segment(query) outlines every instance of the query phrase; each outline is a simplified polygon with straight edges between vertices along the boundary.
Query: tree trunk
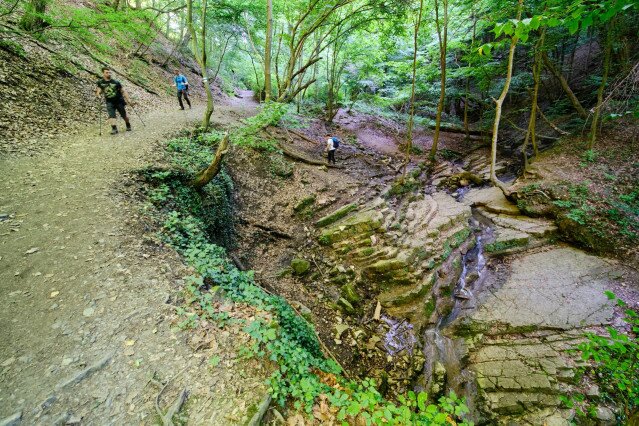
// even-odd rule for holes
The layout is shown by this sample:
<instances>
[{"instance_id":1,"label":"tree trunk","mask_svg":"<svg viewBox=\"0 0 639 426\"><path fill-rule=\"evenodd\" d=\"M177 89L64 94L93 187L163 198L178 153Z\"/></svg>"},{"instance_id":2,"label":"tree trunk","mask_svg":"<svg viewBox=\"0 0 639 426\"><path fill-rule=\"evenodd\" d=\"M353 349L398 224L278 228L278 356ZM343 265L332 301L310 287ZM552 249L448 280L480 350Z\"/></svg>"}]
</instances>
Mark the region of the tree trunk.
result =
<instances>
[{"instance_id":1,"label":"tree trunk","mask_svg":"<svg viewBox=\"0 0 639 426\"><path fill-rule=\"evenodd\" d=\"M233 36L233 34L230 34L226 40L221 53L220 58L217 65L215 74L214 75L212 80L214 84L216 80L221 68L221 66L223 62L224 57L227 51L228 45L230 41L230 40Z\"/></svg>"},{"instance_id":2,"label":"tree trunk","mask_svg":"<svg viewBox=\"0 0 639 426\"><path fill-rule=\"evenodd\" d=\"M206 18L207 16L207 0L203 0L202 7L202 14L201 18L202 24L201 31L202 45L200 51L198 44L198 37L193 24L193 0L187 0L187 25L191 38L193 54L201 68L203 77L203 83L207 97L207 106L202 121L202 126L206 131L210 124L210 118L214 109L213 97L208 77L206 40L207 34Z\"/></svg>"},{"instance_id":3,"label":"tree trunk","mask_svg":"<svg viewBox=\"0 0 639 426\"><path fill-rule=\"evenodd\" d=\"M205 170L201 171L195 179L190 183L194 188L200 190L205 186L218 174L221 169L222 162L224 155L228 152L229 136L227 132L218 145L215 155L209 166Z\"/></svg>"},{"instance_id":4,"label":"tree trunk","mask_svg":"<svg viewBox=\"0 0 639 426\"><path fill-rule=\"evenodd\" d=\"M549 58L546 52L542 52L542 59L547 69L557 78L560 83L562 88L571 102L573 106L577 111L582 118L587 119L588 115L587 113L571 89L567 81L563 75L555 66Z\"/></svg>"},{"instance_id":5,"label":"tree trunk","mask_svg":"<svg viewBox=\"0 0 639 426\"><path fill-rule=\"evenodd\" d=\"M265 45L264 66L265 92L265 100L268 101L270 100L272 91L271 82L271 53L272 45L273 27L272 4L272 0L267 0L267 25Z\"/></svg>"},{"instance_id":6,"label":"tree trunk","mask_svg":"<svg viewBox=\"0 0 639 426\"><path fill-rule=\"evenodd\" d=\"M528 160L527 151L528 141L531 140L535 159L538 155L538 149L536 139L536 120L538 109L538 98L541 69L541 55L544 47L545 33L545 27L541 33L540 38L535 48L533 67L533 79L534 83L531 102L531 110L528 128L526 134L522 150L524 158L524 171L527 171L528 167Z\"/></svg>"},{"instance_id":7,"label":"tree trunk","mask_svg":"<svg viewBox=\"0 0 639 426\"><path fill-rule=\"evenodd\" d=\"M413 133L415 104L416 82L416 74L418 50L418 36L422 18L423 8L423 0L420 0L420 7L416 23L414 29L413 46L414 50L413 53L412 76L411 92L409 116L406 137L406 154L403 166L403 172L402 179L405 179L413 145Z\"/></svg>"},{"instance_id":8,"label":"tree trunk","mask_svg":"<svg viewBox=\"0 0 639 426\"><path fill-rule=\"evenodd\" d=\"M518 40L517 36L513 36L511 42L509 52L507 67L507 74L505 83L502 91L498 99L495 100L496 107L495 112L495 118L493 126L493 130L491 152L490 177L491 182L505 193L507 193L507 189L503 183L497 179L495 171L497 149L497 145L502 108L503 103L508 93L512 77L515 50ZM517 20L520 21L523 7L523 0L519 0L518 5Z\"/></svg>"},{"instance_id":9,"label":"tree trunk","mask_svg":"<svg viewBox=\"0 0 639 426\"><path fill-rule=\"evenodd\" d=\"M25 12L20 21L19 26L26 31L32 32L33 31L39 31L48 26L48 23L44 19L44 15L46 12L46 7L50 0L31 0L25 8Z\"/></svg>"},{"instance_id":10,"label":"tree trunk","mask_svg":"<svg viewBox=\"0 0 639 426\"><path fill-rule=\"evenodd\" d=\"M436 116L435 131L433 139L433 143L430 151L429 158L434 161L436 155L440 132L441 117L444 106L446 85L446 64L447 42L448 18L448 0L442 0L444 17L443 18L443 35L442 32L442 25L439 21L439 0L435 0L435 8L436 20L435 20L438 38L440 55L440 68L441 72L440 83L440 94Z\"/></svg>"},{"instance_id":11,"label":"tree trunk","mask_svg":"<svg viewBox=\"0 0 639 426\"><path fill-rule=\"evenodd\" d=\"M597 131L603 100L603 96L608 77L610 66L612 50L612 36L614 25L616 20L614 18L607 26L605 44L604 49L603 70L602 80L597 92L597 103L594 109L593 119L591 125L590 140L589 138L588 149L592 150L596 141Z\"/></svg>"},{"instance_id":12,"label":"tree trunk","mask_svg":"<svg viewBox=\"0 0 639 426\"><path fill-rule=\"evenodd\" d=\"M469 75L466 79L465 91L464 104L464 128L466 135L467 141L470 137L469 131L468 110L468 102L470 87L470 78ZM474 47L476 35L476 26L477 20L476 20L474 11L473 9L471 18L473 21L473 30L471 42L470 49L473 49ZM467 66L471 66L470 60Z\"/></svg>"}]
</instances>

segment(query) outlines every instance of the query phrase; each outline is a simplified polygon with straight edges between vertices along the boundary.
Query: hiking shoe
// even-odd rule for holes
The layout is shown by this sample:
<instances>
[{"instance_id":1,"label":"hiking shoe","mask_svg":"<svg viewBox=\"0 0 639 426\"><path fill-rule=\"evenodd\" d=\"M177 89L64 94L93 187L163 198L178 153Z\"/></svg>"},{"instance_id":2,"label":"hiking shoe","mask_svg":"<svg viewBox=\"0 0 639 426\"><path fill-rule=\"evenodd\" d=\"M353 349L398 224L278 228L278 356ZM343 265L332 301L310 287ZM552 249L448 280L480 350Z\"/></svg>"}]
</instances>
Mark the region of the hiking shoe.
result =
<instances>
[{"instance_id":1,"label":"hiking shoe","mask_svg":"<svg viewBox=\"0 0 639 426\"><path fill-rule=\"evenodd\" d=\"M116 129L112 129L110 133L111 135L115 135L119 133L117 127Z\"/></svg>"}]
</instances>

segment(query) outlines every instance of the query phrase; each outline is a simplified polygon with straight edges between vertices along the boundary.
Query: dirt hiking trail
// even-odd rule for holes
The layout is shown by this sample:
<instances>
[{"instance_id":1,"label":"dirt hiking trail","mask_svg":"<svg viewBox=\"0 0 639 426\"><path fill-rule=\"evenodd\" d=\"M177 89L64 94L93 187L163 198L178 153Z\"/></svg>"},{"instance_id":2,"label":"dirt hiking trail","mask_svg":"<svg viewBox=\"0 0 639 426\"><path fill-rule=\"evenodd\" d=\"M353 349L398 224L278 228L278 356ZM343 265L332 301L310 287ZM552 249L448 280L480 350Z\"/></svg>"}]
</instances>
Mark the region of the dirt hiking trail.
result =
<instances>
[{"instance_id":1,"label":"dirt hiking trail","mask_svg":"<svg viewBox=\"0 0 639 426\"><path fill-rule=\"evenodd\" d=\"M81 135L55 142L50 150L31 158L0 159L0 300L4 301L0 315L0 424L157 424L160 420L156 406L164 414L183 391L190 393L187 405L191 424L228 424L242 421L248 404L258 401L265 391L258 370L245 375L246 363L224 358L236 344L231 330L220 334L211 345L219 348L221 363L219 368L208 368L208 358L189 347L182 333L171 331L170 319L175 315L170 299L188 273L175 253L150 244L133 230L141 206L131 205L121 191L126 173L149 165L158 141L202 117L203 105L184 112L172 107L144 115L145 128L136 114L130 114L134 131L111 136L103 122L103 137L98 137L98 126L89 128ZM216 107L212 122L227 124L254 113L255 105L247 96Z\"/></svg>"}]
</instances>

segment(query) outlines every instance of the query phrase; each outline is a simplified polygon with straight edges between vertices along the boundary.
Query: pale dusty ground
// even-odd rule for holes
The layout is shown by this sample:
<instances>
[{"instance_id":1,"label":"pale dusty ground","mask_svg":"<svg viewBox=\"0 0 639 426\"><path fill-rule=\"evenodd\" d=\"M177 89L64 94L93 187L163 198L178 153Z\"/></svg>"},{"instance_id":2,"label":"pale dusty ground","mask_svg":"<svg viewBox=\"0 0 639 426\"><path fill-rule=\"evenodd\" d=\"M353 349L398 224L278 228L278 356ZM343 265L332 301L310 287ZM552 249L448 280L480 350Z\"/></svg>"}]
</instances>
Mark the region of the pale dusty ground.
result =
<instances>
[{"instance_id":1,"label":"pale dusty ground","mask_svg":"<svg viewBox=\"0 0 639 426\"><path fill-rule=\"evenodd\" d=\"M134 133L98 137L98 126L87 128L83 135L53 142L51 149L34 157L0 160L0 374L0 425L7 416L22 412L22 424L80 423L85 424L156 424L155 397L168 381L159 403L165 410L183 388L190 392L186 408L191 424L238 424L244 421L247 406L261 399L265 391L263 367L234 359L243 334L232 327L223 330L211 329L211 334L201 338L171 329L175 311L171 304L188 273L175 252L158 247L133 230L140 209L119 192L127 172L147 166L156 141L201 116L201 105L183 114L172 105L144 116L145 129L137 116L133 116ZM226 106L217 107L213 122L232 122L253 112L253 103L234 99ZM217 367L209 367L208 360L215 354L222 359Z\"/></svg>"}]
</instances>

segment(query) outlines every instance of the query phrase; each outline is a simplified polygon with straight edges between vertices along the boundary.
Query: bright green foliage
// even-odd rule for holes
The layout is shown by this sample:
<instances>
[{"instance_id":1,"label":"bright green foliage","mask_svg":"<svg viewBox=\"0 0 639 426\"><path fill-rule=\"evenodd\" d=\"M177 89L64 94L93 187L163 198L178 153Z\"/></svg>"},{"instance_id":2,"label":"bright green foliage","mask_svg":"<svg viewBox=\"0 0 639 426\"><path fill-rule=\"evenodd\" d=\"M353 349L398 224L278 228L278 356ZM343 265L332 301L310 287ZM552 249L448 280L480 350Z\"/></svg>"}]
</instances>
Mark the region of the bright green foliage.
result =
<instances>
[{"instance_id":1,"label":"bright green foliage","mask_svg":"<svg viewBox=\"0 0 639 426\"><path fill-rule=\"evenodd\" d=\"M610 326L606 328L607 332L605 336L593 333L586 333L587 340L578 346L582 359L589 363L580 369L580 373L593 380L598 384L600 392L599 396L589 396L578 394L562 398L566 405L577 408L578 415L594 417L597 404L611 405L620 409L617 413L620 424L624 424L629 417L639 406L639 343L636 338L639 331L639 313L635 310L626 308L626 304L613 293L607 290L606 295L624 310L625 315L624 319L630 328L629 332L621 332Z\"/></svg>"},{"instance_id":2,"label":"bright green foliage","mask_svg":"<svg viewBox=\"0 0 639 426\"><path fill-rule=\"evenodd\" d=\"M245 120L245 125L231 135L231 142L239 146L268 151L276 151L276 141L266 139L261 131L269 126L276 126L287 111L287 105L280 103L270 102L264 104L260 113Z\"/></svg>"}]
</instances>

